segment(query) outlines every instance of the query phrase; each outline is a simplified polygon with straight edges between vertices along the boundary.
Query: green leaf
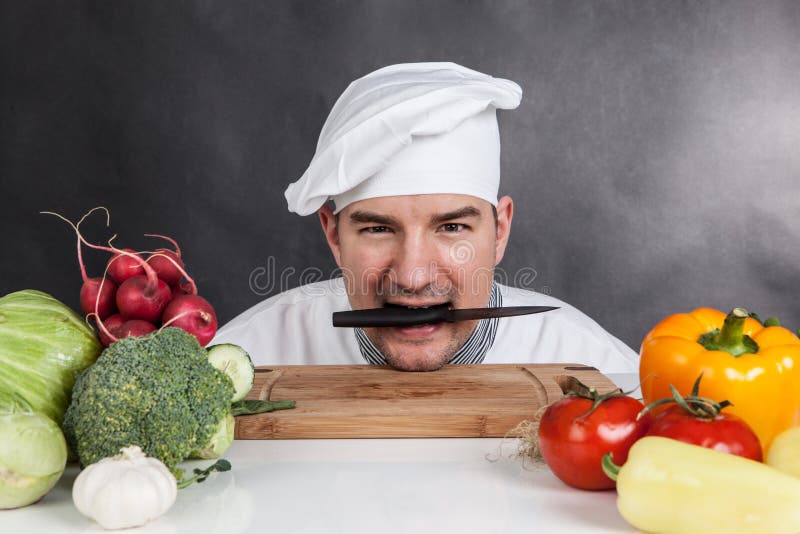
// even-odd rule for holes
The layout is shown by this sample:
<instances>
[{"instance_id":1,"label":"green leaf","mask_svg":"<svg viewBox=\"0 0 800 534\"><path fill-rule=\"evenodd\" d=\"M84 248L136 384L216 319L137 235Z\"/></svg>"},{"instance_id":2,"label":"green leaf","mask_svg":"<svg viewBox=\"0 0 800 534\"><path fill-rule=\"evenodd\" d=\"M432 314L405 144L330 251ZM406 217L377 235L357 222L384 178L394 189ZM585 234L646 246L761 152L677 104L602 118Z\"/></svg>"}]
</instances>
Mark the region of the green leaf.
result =
<instances>
[{"instance_id":1,"label":"green leaf","mask_svg":"<svg viewBox=\"0 0 800 534\"><path fill-rule=\"evenodd\" d=\"M231 411L234 416L243 415L249 415L274 411L275 410L290 409L295 407L295 401L286 400L282 401L250 400L243 400L231 404Z\"/></svg>"},{"instance_id":2,"label":"green leaf","mask_svg":"<svg viewBox=\"0 0 800 534\"><path fill-rule=\"evenodd\" d=\"M225 459L220 459L205 469L196 468L193 470L194 476L183 480L179 481L177 485L179 489L182 489L194 482L200 483L206 480L209 476L215 472L223 472L230 471L232 467L230 462Z\"/></svg>"}]
</instances>

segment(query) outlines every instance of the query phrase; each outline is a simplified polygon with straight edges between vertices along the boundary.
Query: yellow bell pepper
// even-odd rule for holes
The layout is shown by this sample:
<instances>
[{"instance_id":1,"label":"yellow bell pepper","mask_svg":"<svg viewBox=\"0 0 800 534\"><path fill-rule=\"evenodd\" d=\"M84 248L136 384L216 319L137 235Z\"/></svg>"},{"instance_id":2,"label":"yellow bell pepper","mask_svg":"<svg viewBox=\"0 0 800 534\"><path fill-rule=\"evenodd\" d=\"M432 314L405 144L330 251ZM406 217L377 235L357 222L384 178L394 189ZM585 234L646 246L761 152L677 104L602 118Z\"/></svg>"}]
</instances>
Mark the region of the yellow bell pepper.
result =
<instances>
[{"instance_id":1,"label":"yellow bell pepper","mask_svg":"<svg viewBox=\"0 0 800 534\"><path fill-rule=\"evenodd\" d=\"M690 394L694 381L702 374L701 396L732 403L727 410L745 420L759 437L763 449L766 453L774 437L788 428L797 425L800 419L800 339L788 329L778 326L764 326L741 308L737 308L727 315L717 310L701 308L691 312L673 315L663 320L645 337L640 350L640 380L645 405L672 395L669 385L673 385L684 396Z\"/></svg>"},{"instance_id":2,"label":"yellow bell pepper","mask_svg":"<svg viewBox=\"0 0 800 534\"><path fill-rule=\"evenodd\" d=\"M631 447L626 463L621 467L615 466L608 455L603 459L603 466L609 476L616 479L618 496L617 507L624 519L642 531L668 534L713 532L745 534L752 533L776 534L800 532L800 480L765 464L731 454L663 437L649 436L640 439Z\"/></svg>"}]
</instances>

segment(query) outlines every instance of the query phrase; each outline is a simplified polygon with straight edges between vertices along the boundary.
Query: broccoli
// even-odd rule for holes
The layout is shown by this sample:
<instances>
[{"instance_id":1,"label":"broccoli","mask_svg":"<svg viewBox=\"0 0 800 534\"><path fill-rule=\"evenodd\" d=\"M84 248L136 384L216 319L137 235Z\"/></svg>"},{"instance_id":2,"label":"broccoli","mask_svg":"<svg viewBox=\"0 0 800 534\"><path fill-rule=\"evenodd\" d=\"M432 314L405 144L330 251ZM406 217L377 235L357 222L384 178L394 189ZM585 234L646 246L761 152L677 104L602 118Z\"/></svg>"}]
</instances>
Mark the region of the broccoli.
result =
<instances>
[{"instance_id":1,"label":"broccoli","mask_svg":"<svg viewBox=\"0 0 800 534\"><path fill-rule=\"evenodd\" d=\"M148 455L159 459L176 474L180 473L176 465L199 451L210 448L219 453L221 448L211 441L231 419L231 399L235 390L230 378L209 363L206 351L194 336L178 328L169 327L145 336L123 338L103 351L96 363L78 375L63 426L68 443L84 466L116 454L122 447L137 445Z\"/></svg>"}]
</instances>

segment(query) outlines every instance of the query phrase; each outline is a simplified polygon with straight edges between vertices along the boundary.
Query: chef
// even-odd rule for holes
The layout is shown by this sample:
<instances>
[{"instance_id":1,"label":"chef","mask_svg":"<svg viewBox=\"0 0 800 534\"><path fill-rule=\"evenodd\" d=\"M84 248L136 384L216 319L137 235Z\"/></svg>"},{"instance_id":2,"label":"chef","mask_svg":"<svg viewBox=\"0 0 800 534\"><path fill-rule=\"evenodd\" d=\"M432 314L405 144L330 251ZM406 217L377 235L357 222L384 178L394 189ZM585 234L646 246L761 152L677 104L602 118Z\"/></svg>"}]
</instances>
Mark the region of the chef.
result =
<instances>
[{"instance_id":1,"label":"chef","mask_svg":"<svg viewBox=\"0 0 800 534\"><path fill-rule=\"evenodd\" d=\"M494 269L504 256L515 206L509 196L498 197L500 174L500 144L496 111L517 108L523 92L515 82L486 75L453 63L416 63L387 66L353 82L336 102L321 131L315 155L303 176L285 191L289 210L303 216L316 214L342 277L301 286L274 296L249 309L221 328L212 343L235 343L247 350L256 365L323 364L376 364L409 371L431 371L447 364L546 362L589 364L606 373L637 371L637 354L576 308L553 297L496 283ZM556 310L534 315L399 327L363 328L333 328L332 312L385 307L426 307L471 308L521 305L558 306Z\"/></svg>"}]
</instances>

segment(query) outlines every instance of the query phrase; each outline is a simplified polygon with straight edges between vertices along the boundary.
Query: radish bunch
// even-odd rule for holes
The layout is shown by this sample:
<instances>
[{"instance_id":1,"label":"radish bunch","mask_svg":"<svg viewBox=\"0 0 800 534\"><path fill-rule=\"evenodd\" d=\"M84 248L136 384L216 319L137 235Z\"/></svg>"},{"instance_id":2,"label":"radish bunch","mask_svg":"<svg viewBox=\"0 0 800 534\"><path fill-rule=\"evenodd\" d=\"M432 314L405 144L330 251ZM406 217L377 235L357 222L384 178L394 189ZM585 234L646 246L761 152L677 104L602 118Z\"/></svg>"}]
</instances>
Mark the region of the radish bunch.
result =
<instances>
[{"instance_id":1,"label":"radish bunch","mask_svg":"<svg viewBox=\"0 0 800 534\"><path fill-rule=\"evenodd\" d=\"M206 299L198 295L196 284L186 271L178 244L171 238L156 234L144 234L149 237L161 238L171 243L173 249L161 248L151 251L137 251L127 248L118 248L112 245L113 237L109 240L108 247L88 242L80 232L80 225L87 216L100 207L88 212L76 225L57 214L46 212L67 221L75 230L77 237L77 254L83 282L80 292L80 304L82 311L96 321L101 342L106 346L124 337L144 335L166 326L179 327L194 335L203 347L207 345L215 335L217 328L217 317L212 307ZM82 245L111 254L103 277L88 278L82 255Z\"/></svg>"}]
</instances>

